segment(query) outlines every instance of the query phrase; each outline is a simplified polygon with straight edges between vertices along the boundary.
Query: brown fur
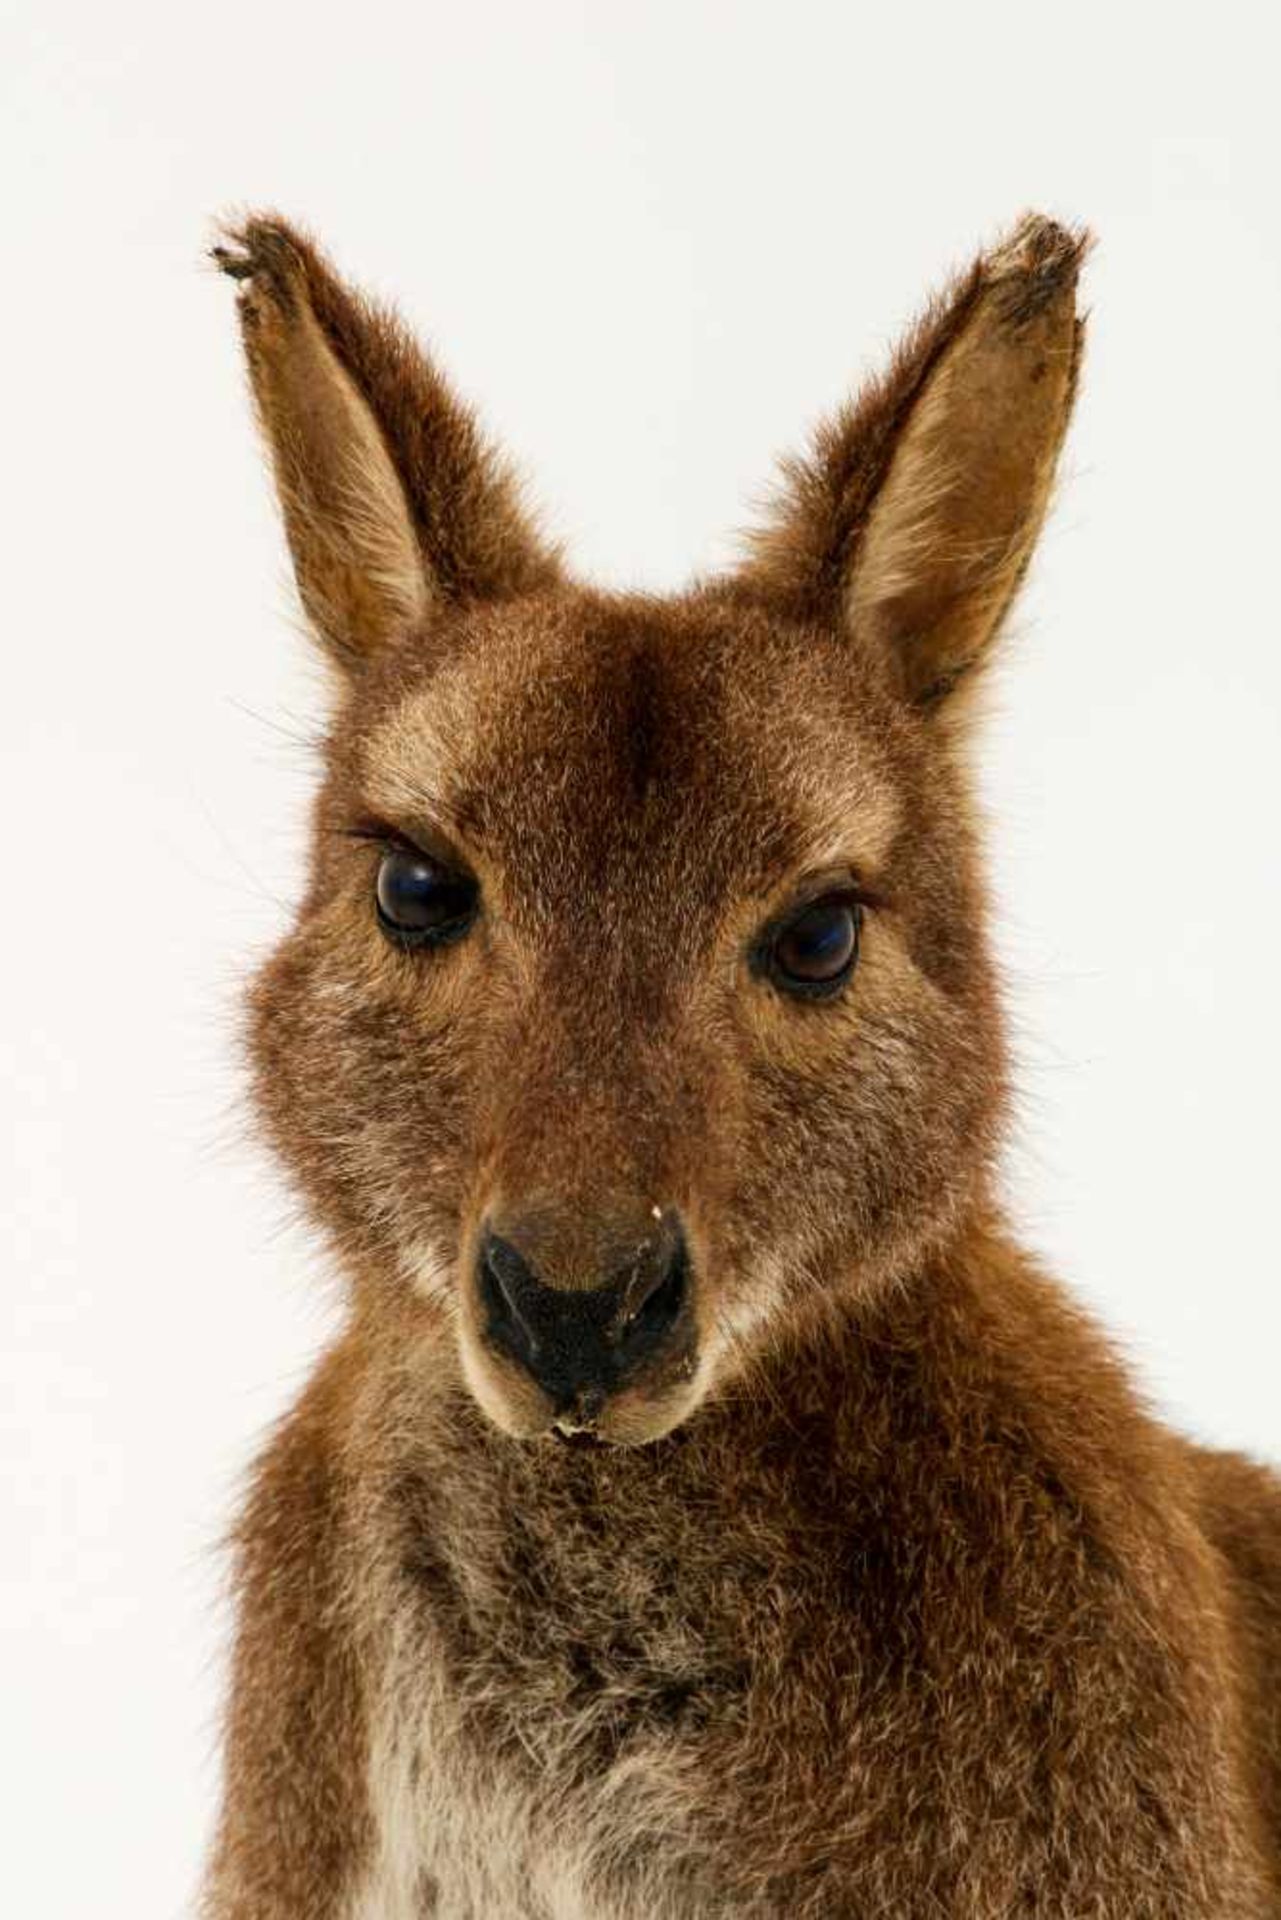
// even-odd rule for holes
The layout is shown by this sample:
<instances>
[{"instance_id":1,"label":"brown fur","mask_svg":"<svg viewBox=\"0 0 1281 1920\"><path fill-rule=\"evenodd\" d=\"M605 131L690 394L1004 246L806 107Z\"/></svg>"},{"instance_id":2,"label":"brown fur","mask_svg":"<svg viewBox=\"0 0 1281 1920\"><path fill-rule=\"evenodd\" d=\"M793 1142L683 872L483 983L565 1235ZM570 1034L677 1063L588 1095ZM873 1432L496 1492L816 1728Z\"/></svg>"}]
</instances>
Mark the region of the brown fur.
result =
<instances>
[{"instance_id":1,"label":"brown fur","mask_svg":"<svg viewBox=\"0 0 1281 1920\"><path fill-rule=\"evenodd\" d=\"M239 1533L239 1618L222 1821L203 1900L207 1920L689 1920L693 1916L1046 1916L1048 1920L1258 1920L1281 1912L1281 1485L1261 1467L1187 1446L1149 1419L1103 1341L1009 1237L993 1174L1006 1109L1004 1049L966 763L967 709L956 685L985 659L1036 540L1077 379L1079 238L1033 218L935 303L882 380L820 435L741 571L664 602L574 586L525 520L509 480L398 321L348 292L305 236L268 217L231 233L217 257L239 281L249 364L305 607L341 670L304 904L252 993L251 1048L259 1112L351 1280L348 1327L261 1458ZM482 1221L518 1219L551 1285L589 1289L665 1208L685 1220L692 1274L689 1344L609 1399L584 1446L556 1437L549 1398L487 1335L474 1274ZM791 999L753 964L759 933L838 875L863 901L862 954L846 990L824 1002ZM382 852L404 839L478 877L482 910L468 938L434 952L403 952L379 932L371 900Z\"/></svg>"}]
</instances>

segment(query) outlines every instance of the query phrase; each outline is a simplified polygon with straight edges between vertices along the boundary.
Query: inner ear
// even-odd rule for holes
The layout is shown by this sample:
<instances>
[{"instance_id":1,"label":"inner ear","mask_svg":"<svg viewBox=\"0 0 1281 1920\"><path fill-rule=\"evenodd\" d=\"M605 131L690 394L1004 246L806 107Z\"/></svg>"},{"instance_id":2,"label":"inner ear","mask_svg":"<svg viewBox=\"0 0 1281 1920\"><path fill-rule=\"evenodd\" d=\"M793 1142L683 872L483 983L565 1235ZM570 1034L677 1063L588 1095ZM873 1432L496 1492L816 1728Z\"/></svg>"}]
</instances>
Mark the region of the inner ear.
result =
<instances>
[{"instance_id":1,"label":"inner ear","mask_svg":"<svg viewBox=\"0 0 1281 1920\"><path fill-rule=\"evenodd\" d=\"M1081 336L1074 296L1082 243L1047 222L1031 222L986 263L974 303L910 408L855 553L844 610L848 624L891 653L907 698L919 706L935 706L983 658L1024 573L1042 522L1075 391Z\"/></svg>"},{"instance_id":2,"label":"inner ear","mask_svg":"<svg viewBox=\"0 0 1281 1920\"><path fill-rule=\"evenodd\" d=\"M319 324L311 304L302 259L286 236L272 229L253 232L253 245L218 249L219 264L240 283L238 303L244 346L257 412L271 458L300 596L311 626L332 652L350 666L421 622L429 603L428 583L405 492L375 416Z\"/></svg>"},{"instance_id":3,"label":"inner ear","mask_svg":"<svg viewBox=\"0 0 1281 1920\"><path fill-rule=\"evenodd\" d=\"M902 343L887 372L818 431L811 456L791 463L771 522L756 536L737 585L805 622L848 630L886 658L908 701L922 709L937 706L986 654L1027 565L1049 498L1055 463L1071 411L1082 337L1074 295L1086 238L1034 215L933 302Z\"/></svg>"},{"instance_id":4,"label":"inner ear","mask_svg":"<svg viewBox=\"0 0 1281 1920\"><path fill-rule=\"evenodd\" d=\"M433 604L538 593L560 580L559 558L530 528L509 470L486 443L475 421L395 314L349 289L307 237L275 216L254 216L230 232L213 257L240 286L239 307L251 385L275 474L301 598L316 633L346 665L356 664L417 624Z\"/></svg>"}]
</instances>

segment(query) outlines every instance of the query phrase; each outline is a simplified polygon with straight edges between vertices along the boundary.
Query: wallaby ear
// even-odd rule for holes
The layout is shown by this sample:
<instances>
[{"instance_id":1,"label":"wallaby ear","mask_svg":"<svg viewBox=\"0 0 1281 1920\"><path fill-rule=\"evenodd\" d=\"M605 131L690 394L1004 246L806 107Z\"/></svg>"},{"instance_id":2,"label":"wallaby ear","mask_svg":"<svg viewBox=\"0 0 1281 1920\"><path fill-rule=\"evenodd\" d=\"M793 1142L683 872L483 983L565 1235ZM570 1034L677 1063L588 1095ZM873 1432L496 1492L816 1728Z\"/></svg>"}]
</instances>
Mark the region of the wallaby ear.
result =
<instances>
[{"instance_id":1,"label":"wallaby ear","mask_svg":"<svg viewBox=\"0 0 1281 1920\"><path fill-rule=\"evenodd\" d=\"M550 584L558 576L558 560L526 524L511 477L482 439L476 424L396 317L347 289L309 239L279 219L263 215L228 230L212 257L240 285L239 312L252 392L272 462L302 604L319 637L344 664L352 667L418 625L436 601L511 596Z\"/></svg>"},{"instance_id":2,"label":"wallaby ear","mask_svg":"<svg viewBox=\"0 0 1281 1920\"><path fill-rule=\"evenodd\" d=\"M1033 215L938 299L908 336L887 374L819 431L811 458L787 467L785 490L772 525L756 537L743 583L784 602L797 616L843 627L887 651L907 700L921 709L935 706L984 658L1024 572L1046 509L1057 456L1071 412L1082 337L1074 295L1086 237Z\"/></svg>"}]
</instances>

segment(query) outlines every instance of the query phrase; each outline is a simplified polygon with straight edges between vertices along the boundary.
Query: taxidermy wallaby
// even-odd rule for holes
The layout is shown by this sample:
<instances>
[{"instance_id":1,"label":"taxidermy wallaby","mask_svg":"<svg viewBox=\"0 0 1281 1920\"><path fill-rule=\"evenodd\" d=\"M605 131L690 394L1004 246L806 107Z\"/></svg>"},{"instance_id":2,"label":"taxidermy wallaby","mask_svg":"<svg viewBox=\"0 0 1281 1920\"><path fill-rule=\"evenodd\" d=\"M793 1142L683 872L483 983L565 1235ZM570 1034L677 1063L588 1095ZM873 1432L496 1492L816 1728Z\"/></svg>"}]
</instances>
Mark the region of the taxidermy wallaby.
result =
<instances>
[{"instance_id":1,"label":"taxidermy wallaby","mask_svg":"<svg viewBox=\"0 0 1281 1920\"><path fill-rule=\"evenodd\" d=\"M1242 1457L1200 1450L1152 1421L1102 1337L1010 1237L995 1170L1007 1108L1005 1052L968 765L974 687L1030 558L1078 381L1081 237L1032 217L935 299L881 378L821 430L740 569L667 600L579 587L527 519L506 469L396 316L350 291L304 234L265 216L229 231L215 258L231 278L303 605L336 681L304 903L251 992L249 1034L258 1112L350 1283L346 1327L260 1459L237 1535L238 1632L226 1733L225 1803L202 1898L206 1920L807 1920L1035 1915L1060 1920L1256 1920L1281 1913L1281 1481Z\"/></svg>"}]
</instances>

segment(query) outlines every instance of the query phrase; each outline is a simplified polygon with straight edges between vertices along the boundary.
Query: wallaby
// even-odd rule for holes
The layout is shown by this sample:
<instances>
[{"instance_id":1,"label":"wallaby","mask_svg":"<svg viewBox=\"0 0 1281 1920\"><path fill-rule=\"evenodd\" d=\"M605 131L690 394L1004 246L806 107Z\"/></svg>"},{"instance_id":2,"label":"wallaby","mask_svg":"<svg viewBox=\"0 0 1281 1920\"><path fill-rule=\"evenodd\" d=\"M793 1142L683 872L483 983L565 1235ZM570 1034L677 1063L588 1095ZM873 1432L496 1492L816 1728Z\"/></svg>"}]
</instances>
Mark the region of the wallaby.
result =
<instances>
[{"instance_id":1,"label":"wallaby","mask_svg":"<svg viewBox=\"0 0 1281 1920\"><path fill-rule=\"evenodd\" d=\"M1281 1914L1281 1480L1242 1457L1199 1450L1149 1417L1106 1341L1010 1237L996 1167L1008 1105L1006 1058L969 767L975 688L1036 540L1078 381L1080 235L1032 216L932 302L884 374L819 432L738 571L667 599L580 587L527 516L509 472L395 315L348 290L306 235L268 215L228 230L215 259L236 282L247 361L306 615L336 671L307 888L296 922L251 989L248 1033L258 1113L350 1283L345 1328L258 1463L237 1536L238 1631L226 1732L224 1805L202 1896L206 1920L786 1920L1038 1916L1051 1920L1250 1920Z\"/></svg>"}]
</instances>

